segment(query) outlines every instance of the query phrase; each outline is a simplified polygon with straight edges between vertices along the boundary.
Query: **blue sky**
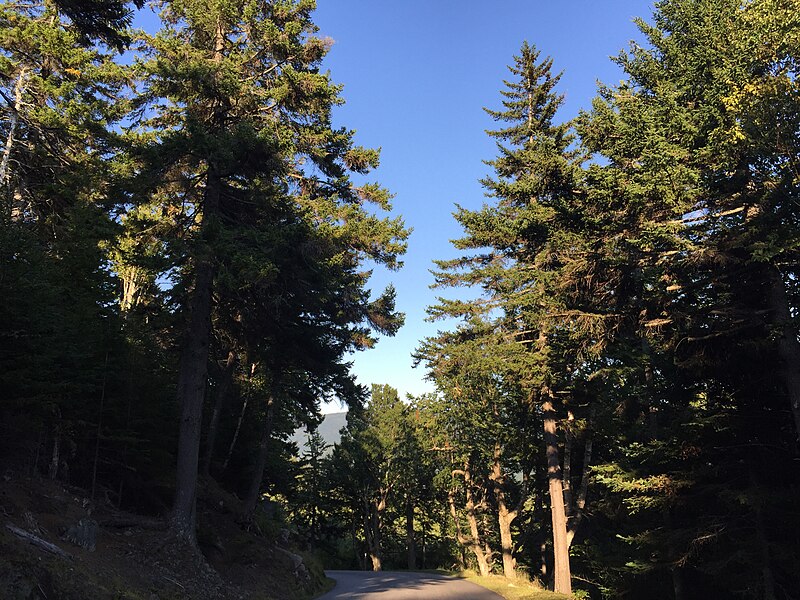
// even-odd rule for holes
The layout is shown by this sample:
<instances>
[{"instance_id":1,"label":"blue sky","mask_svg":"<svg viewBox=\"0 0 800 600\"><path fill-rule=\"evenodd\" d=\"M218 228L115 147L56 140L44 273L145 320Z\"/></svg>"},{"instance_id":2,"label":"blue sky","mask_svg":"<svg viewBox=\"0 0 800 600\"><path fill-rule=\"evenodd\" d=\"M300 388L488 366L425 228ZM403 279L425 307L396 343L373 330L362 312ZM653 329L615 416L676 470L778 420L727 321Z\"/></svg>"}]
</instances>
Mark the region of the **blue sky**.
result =
<instances>
[{"instance_id":1,"label":"blue sky","mask_svg":"<svg viewBox=\"0 0 800 600\"><path fill-rule=\"evenodd\" d=\"M375 271L371 284L376 292L391 282L397 289L398 309L406 313L406 326L393 338L382 338L374 349L354 355L354 371L362 384L385 383L415 395L434 389L424 378L424 367L412 369L411 354L423 337L435 334L442 324L424 322L426 306L433 304L439 291L430 289L432 261L456 256L449 241L462 233L452 217L455 202L467 208L477 208L487 201L478 180L489 171L482 161L494 158L496 147L484 130L493 128L493 122L481 107L498 108L503 79L509 78L507 68L525 39L554 60L555 71L564 70L559 90L566 96L561 118L572 118L596 96L596 83L617 84L623 74L609 58L629 46L631 40L643 38L632 21L637 16L649 20L653 4L643 0L566 0L559 2L512 0L479 1L475 0L319 0L315 19L321 34L336 41L325 63L334 81L343 84L346 104L335 111L336 124L357 130L356 141L362 145L382 148L381 165L372 177L395 193L394 208L413 230L403 270L393 273Z\"/></svg>"},{"instance_id":2,"label":"blue sky","mask_svg":"<svg viewBox=\"0 0 800 600\"><path fill-rule=\"evenodd\" d=\"M424 337L433 335L446 324L425 322L425 308L435 303L437 294L454 295L446 290L431 290L433 261L457 256L449 241L462 235L452 215L456 203L467 208L479 208L487 200L478 180L489 172L482 161L494 158L497 146L484 132L495 125L482 107L499 109L502 81L510 76L507 69L525 39L554 60L554 71L564 71L558 90L566 96L560 118L569 119L591 104L599 82L614 85L623 75L610 58L629 46L631 40L643 39L633 22L634 17L650 18L653 3L645 0L564 0L558 3L539 0L319 0L315 20L322 36L335 40L324 64L335 82L342 84L345 104L334 111L335 124L356 130L356 143L382 149L380 168L368 179L379 182L395 194L394 209L413 230L403 269L398 272L375 271L370 284L376 295L390 282L396 287L398 309L406 314L406 324L394 338L382 337L376 347L352 356L356 376L361 384L388 383L404 394L418 395L434 388L425 378L425 367L412 368L412 353ZM136 25L150 31L157 26L157 18L147 10L138 12ZM336 403L324 411L340 410Z\"/></svg>"}]
</instances>

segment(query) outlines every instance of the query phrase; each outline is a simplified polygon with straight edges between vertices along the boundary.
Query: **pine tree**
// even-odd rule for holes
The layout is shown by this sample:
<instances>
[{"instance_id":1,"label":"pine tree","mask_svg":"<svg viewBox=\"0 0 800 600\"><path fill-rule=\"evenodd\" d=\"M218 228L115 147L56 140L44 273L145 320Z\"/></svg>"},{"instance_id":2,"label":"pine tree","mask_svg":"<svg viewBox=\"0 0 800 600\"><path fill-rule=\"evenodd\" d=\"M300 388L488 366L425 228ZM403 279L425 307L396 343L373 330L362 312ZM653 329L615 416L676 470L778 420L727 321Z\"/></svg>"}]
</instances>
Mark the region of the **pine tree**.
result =
<instances>
[{"instance_id":1,"label":"pine tree","mask_svg":"<svg viewBox=\"0 0 800 600\"><path fill-rule=\"evenodd\" d=\"M155 184L150 193L167 206L178 207L175 246L180 250L179 281L175 291L185 295L186 319L176 396L182 412L173 531L179 538L194 541L194 515L201 419L213 329L238 320L250 305L240 304L234 312L224 312L232 299L225 297L227 290L247 288L261 305L280 295L269 285L278 266L271 253L285 246L270 239L305 223L315 228L314 238L323 245L321 258L314 257L314 239L299 247L312 260L339 262L338 275L345 281L339 307L362 346L371 342L364 322L390 334L401 321L393 313L393 292L389 291L372 303L364 290L367 275L359 274L358 265L365 256L394 269L407 233L399 219L377 219L362 207L366 200L389 210L389 195L377 185L354 186L348 177L351 172L365 173L378 164L377 152L353 146L351 131L332 129L329 112L339 101L337 88L317 69L328 43L315 37L310 15L315 3L307 1L271 3L260 0L209 2L189 1L164 4L162 15L166 27L149 41L149 59L144 65L148 118L140 138L138 180ZM271 380L281 375L271 372L263 374ZM269 353L280 352L280 346L270 346ZM311 313L309 320L325 316ZM250 324L262 322L257 315Z\"/></svg>"},{"instance_id":2,"label":"pine tree","mask_svg":"<svg viewBox=\"0 0 800 600\"><path fill-rule=\"evenodd\" d=\"M562 387L566 391L570 384L565 370L558 370L557 339L575 331L591 330L594 340L604 324L604 315L591 313L567 294L572 255L580 256L585 243L575 231L574 201L579 193L578 157L570 150L571 138L568 125L553 122L563 98L554 91L560 76L552 74L552 59L540 59L539 51L525 43L509 70L514 77L503 92L503 110L486 112L506 126L489 134L498 140L499 157L489 162L497 176L481 181L489 194L497 199L497 204L474 212L459 208L455 216L467 235L454 243L458 249L477 252L459 259L438 262L437 286L479 285L484 295L477 301L442 301L430 310L432 317L464 317L466 326L454 334L445 334L427 342L428 349L423 351L434 365L445 355L453 355L462 340L476 345L473 355L483 371L510 382L508 388L522 386L531 402L540 406L547 450L554 543L556 591L571 591L566 523L556 427L555 391Z\"/></svg>"},{"instance_id":3,"label":"pine tree","mask_svg":"<svg viewBox=\"0 0 800 600\"><path fill-rule=\"evenodd\" d=\"M53 0L56 6L72 23L79 34L83 43L88 44L93 40L97 39L120 50L127 46L131 41L126 29L131 25L133 13L127 0ZM142 8L145 0L133 0L133 5L138 8Z\"/></svg>"},{"instance_id":4,"label":"pine tree","mask_svg":"<svg viewBox=\"0 0 800 600\"><path fill-rule=\"evenodd\" d=\"M767 487L776 511L787 491L772 474L796 472L788 459L797 429L793 398L797 365L796 329L789 316L796 301L794 287L795 243L793 164L797 149L797 94L790 73L797 59L797 7L771 2L736 3L724 1L684 2L678 0L659 3L652 25L639 23L651 46L635 47L618 59L630 78L618 88L603 90L590 116L583 117L579 130L589 151L601 153L609 162L589 169L589 190L606 199L617 223L608 223L606 239L625 239L617 248L617 261L632 283L618 291L630 320L636 316L639 342L630 337L619 391L612 395L620 402L623 434L616 460L600 468L598 480L630 506L628 527L631 556L655 548L651 564L632 560L642 579L669 572L677 597L682 597L691 578L723 594L743 593L756 597L777 597L776 581L790 582L795 569L770 548L779 537L764 499ZM780 452L764 463L761 446L767 438ZM788 399L795 426L778 416ZM659 463L647 462L655 448L663 448ZM756 526L745 530L735 523L747 518ZM714 539L714 548L699 549L702 539ZM646 403L636 399L636 387L650 398ZM731 550L735 548L753 549L748 558ZM684 448L677 457L668 448Z\"/></svg>"},{"instance_id":5,"label":"pine tree","mask_svg":"<svg viewBox=\"0 0 800 600\"><path fill-rule=\"evenodd\" d=\"M126 70L113 63L114 55L83 45L80 36L65 23L50 2L10 3L0 7L0 95L3 99L0 133L4 142L0 162L0 268L2 272L2 335L3 394L13 409L33 420L31 435L38 429L39 445L48 449L51 477L67 477L66 468L72 463L71 476L85 483L92 468L72 458L83 449L76 441L96 434L97 404L88 401L102 398L112 348L117 344L115 312L112 307L113 280L106 267L105 246L115 233L108 211L117 146L113 130L127 107L120 94L126 83Z\"/></svg>"}]
</instances>

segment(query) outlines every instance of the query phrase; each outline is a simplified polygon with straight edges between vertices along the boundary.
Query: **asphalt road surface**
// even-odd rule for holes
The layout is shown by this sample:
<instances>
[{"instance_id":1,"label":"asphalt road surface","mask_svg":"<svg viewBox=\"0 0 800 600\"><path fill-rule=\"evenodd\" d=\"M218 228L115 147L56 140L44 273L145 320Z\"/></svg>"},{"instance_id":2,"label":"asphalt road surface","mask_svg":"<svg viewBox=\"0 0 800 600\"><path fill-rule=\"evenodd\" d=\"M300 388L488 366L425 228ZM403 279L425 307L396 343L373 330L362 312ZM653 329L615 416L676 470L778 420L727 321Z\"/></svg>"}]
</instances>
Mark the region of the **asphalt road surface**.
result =
<instances>
[{"instance_id":1,"label":"asphalt road surface","mask_svg":"<svg viewBox=\"0 0 800 600\"><path fill-rule=\"evenodd\" d=\"M502 596L468 581L436 574L405 572L332 571L331 571L326 571L326 575L336 581L336 588L322 596L317 600L342 600L346 599L369 600L502 600Z\"/></svg>"}]
</instances>

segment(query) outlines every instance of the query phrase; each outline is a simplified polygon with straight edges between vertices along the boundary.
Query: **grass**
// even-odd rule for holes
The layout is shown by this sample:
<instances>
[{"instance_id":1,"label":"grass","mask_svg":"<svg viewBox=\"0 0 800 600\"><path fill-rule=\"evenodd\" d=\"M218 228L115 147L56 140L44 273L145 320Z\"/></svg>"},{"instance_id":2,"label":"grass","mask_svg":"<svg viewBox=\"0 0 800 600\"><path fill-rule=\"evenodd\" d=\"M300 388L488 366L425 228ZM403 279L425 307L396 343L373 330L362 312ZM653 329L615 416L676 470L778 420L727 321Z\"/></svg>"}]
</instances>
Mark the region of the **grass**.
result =
<instances>
[{"instance_id":1,"label":"grass","mask_svg":"<svg viewBox=\"0 0 800 600\"><path fill-rule=\"evenodd\" d=\"M519 579L511 581L501 576L492 575L483 577L467 570L466 572L456 573L454 575L472 582L491 590L502 596L508 600L570 600L570 597L562 594L558 594L544 590L537 586L523 579Z\"/></svg>"}]
</instances>

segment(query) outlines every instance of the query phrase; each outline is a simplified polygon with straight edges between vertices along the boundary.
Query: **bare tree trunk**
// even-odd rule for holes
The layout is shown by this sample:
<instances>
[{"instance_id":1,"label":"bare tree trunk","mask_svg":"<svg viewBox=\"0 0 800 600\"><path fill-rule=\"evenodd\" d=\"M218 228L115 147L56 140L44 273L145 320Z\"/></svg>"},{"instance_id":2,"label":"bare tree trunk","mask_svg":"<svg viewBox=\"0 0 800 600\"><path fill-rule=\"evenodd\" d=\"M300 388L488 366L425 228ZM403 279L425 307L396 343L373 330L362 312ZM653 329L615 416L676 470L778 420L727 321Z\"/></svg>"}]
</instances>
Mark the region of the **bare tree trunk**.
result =
<instances>
[{"instance_id":1,"label":"bare tree trunk","mask_svg":"<svg viewBox=\"0 0 800 600\"><path fill-rule=\"evenodd\" d=\"M541 581L547 581L549 577L548 568L548 555L546 542L542 541L540 545L539 552L540 566L539 570Z\"/></svg>"},{"instance_id":2,"label":"bare tree trunk","mask_svg":"<svg viewBox=\"0 0 800 600\"><path fill-rule=\"evenodd\" d=\"M510 515L507 508L504 504L499 507L498 521L500 533L504 576L509 579L516 579L513 555L512 553L513 543L511 532L511 523L513 519Z\"/></svg>"},{"instance_id":3,"label":"bare tree trunk","mask_svg":"<svg viewBox=\"0 0 800 600\"><path fill-rule=\"evenodd\" d=\"M501 548L504 577L511 579L516 578L513 554L513 539L511 531L511 525L518 515L526 498L528 478L526 474L520 500L512 510L508 506L505 491L506 478L502 466L502 449L500 443L496 441L494 449L494 457L491 478L494 484L494 492L498 510L498 524L501 541Z\"/></svg>"},{"instance_id":4,"label":"bare tree trunk","mask_svg":"<svg viewBox=\"0 0 800 600\"><path fill-rule=\"evenodd\" d=\"M486 557L487 567L487 574L491 574L493 570L494 558L494 553L489 542L490 535L489 522L486 515L484 515L482 520L483 530L483 534L482 538L484 542L484 556Z\"/></svg>"},{"instance_id":5,"label":"bare tree trunk","mask_svg":"<svg viewBox=\"0 0 800 600\"><path fill-rule=\"evenodd\" d=\"M370 511L371 543L369 549L373 572L380 572L382 569L382 556L381 521L381 514L382 510L380 506L373 503L370 507Z\"/></svg>"},{"instance_id":6,"label":"bare tree trunk","mask_svg":"<svg viewBox=\"0 0 800 600\"><path fill-rule=\"evenodd\" d=\"M237 426L236 427L224 461L221 468L222 472L226 470L229 463L239 435L248 404L250 394L249 385L248 389L244 395L242 406L237 422ZM257 365L253 363L250 368L249 379L248 381L253 378Z\"/></svg>"},{"instance_id":7,"label":"bare tree trunk","mask_svg":"<svg viewBox=\"0 0 800 600\"><path fill-rule=\"evenodd\" d=\"M364 555L363 566L363 570L367 571L367 555L371 554L371 549L373 545L372 535L371 512L371 505L368 498L363 498L364 506L364 535L366 547Z\"/></svg>"},{"instance_id":8,"label":"bare tree trunk","mask_svg":"<svg viewBox=\"0 0 800 600\"><path fill-rule=\"evenodd\" d=\"M386 507L386 497L382 491L381 496L377 501L368 497L363 497L364 509L364 529L367 552L369 554L372 570L377 572L382 570L382 561L381 516ZM365 570L367 565L365 559Z\"/></svg>"},{"instance_id":9,"label":"bare tree trunk","mask_svg":"<svg viewBox=\"0 0 800 600\"><path fill-rule=\"evenodd\" d=\"M356 520L354 517L351 522L351 541L354 554L355 558L355 564L360 566L364 571L361 561L361 557L358 548L356 530Z\"/></svg>"},{"instance_id":10,"label":"bare tree trunk","mask_svg":"<svg viewBox=\"0 0 800 600\"><path fill-rule=\"evenodd\" d=\"M575 509L568 521L567 542L570 547L584 517L584 512L588 493L588 489L591 472L591 466L593 443L593 424L595 419L596 407L592 406L590 413L587 429L585 433L585 439L584 454L582 472L580 485L575 503Z\"/></svg>"},{"instance_id":11,"label":"bare tree trunk","mask_svg":"<svg viewBox=\"0 0 800 600\"><path fill-rule=\"evenodd\" d=\"M191 292L189 325L181 353L177 391L177 400L181 410L176 475L176 489L171 526L172 534L196 546L195 523L195 508L203 405L207 376L207 366L211 327L212 296L214 272L213 257L208 238L218 215L222 183L213 166L209 165L203 202L202 245L195 254L194 286Z\"/></svg>"},{"instance_id":12,"label":"bare tree trunk","mask_svg":"<svg viewBox=\"0 0 800 600\"><path fill-rule=\"evenodd\" d=\"M408 570L416 570L416 547L414 525L414 504L410 499L406 499L406 534Z\"/></svg>"},{"instance_id":13,"label":"bare tree trunk","mask_svg":"<svg viewBox=\"0 0 800 600\"><path fill-rule=\"evenodd\" d=\"M552 527L553 531L554 565L554 592L571 595L571 578L567 537L566 520L560 463L558 453L558 443L555 413L552 402L549 398L543 403L544 423L544 434L546 447Z\"/></svg>"},{"instance_id":14,"label":"bare tree trunk","mask_svg":"<svg viewBox=\"0 0 800 600\"><path fill-rule=\"evenodd\" d=\"M487 558L481 544L474 499L472 490L471 475L467 469L465 476L466 500L466 515L471 535L471 548L476 558L480 574L486 577L489 573L489 566Z\"/></svg>"},{"instance_id":15,"label":"bare tree trunk","mask_svg":"<svg viewBox=\"0 0 800 600\"><path fill-rule=\"evenodd\" d=\"M781 373L788 397L795 425L795 433L800 441L800 344L797 337L797 332L792 325L792 318L784 281L781 272L775 269L770 287L769 306L771 313L772 323L776 329L778 354L781 360Z\"/></svg>"},{"instance_id":16,"label":"bare tree trunk","mask_svg":"<svg viewBox=\"0 0 800 600\"><path fill-rule=\"evenodd\" d=\"M455 506L455 491L451 488L448 492L448 505L451 517L454 523L456 534L456 538L461 549L470 543L470 539L462 533L461 526L456 507ZM463 558L461 561L463 566Z\"/></svg>"},{"instance_id":17,"label":"bare tree trunk","mask_svg":"<svg viewBox=\"0 0 800 600\"><path fill-rule=\"evenodd\" d=\"M478 528L474 508L474 501L470 490L467 495L466 510L468 523L470 530L471 536L467 536L462 533L455 504L454 492L451 489L448 494L448 502L451 516L455 524L457 540L461 549L469 547L475 556L479 569L480 575L488 575L489 570L487 561L480 542ZM461 564L465 562L462 557ZM464 479L467 480L466 474Z\"/></svg>"},{"instance_id":18,"label":"bare tree trunk","mask_svg":"<svg viewBox=\"0 0 800 600\"><path fill-rule=\"evenodd\" d=\"M544 479L546 474L546 469L540 470L539 466L535 466L533 471L536 482L533 486L538 490L534 497L534 517L538 520L543 521L546 510L544 503L544 492L538 492L539 487L538 482ZM539 577L542 582L547 582L549 577L548 566L548 555L546 541L543 539L539 547Z\"/></svg>"},{"instance_id":19,"label":"bare tree trunk","mask_svg":"<svg viewBox=\"0 0 800 600\"><path fill-rule=\"evenodd\" d=\"M254 471L252 475L250 486L244 501L242 518L244 522L250 522L255 511L260 494L263 477L269 452L269 444L273 427L275 404L275 390L268 396L266 412L260 440L258 454Z\"/></svg>"},{"instance_id":20,"label":"bare tree trunk","mask_svg":"<svg viewBox=\"0 0 800 600\"><path fill-rule=\"evenodd\" d=\"M49 470L49 479L54 480L57 478L59 468L60 454L61 427L59 422L54 431L54 437L53 448Z\"/></svg>"},{"instance_id":21,"label":"bare tree trunk","mask_svg":"<svg viewBox=\"0 0 800 600\"><path fill-rule=\"evenodd\" d=\"M421 568L424 570L426 567L426 535L425 537L426 529L426 525L423 513L420 520L421 532L421 547L422 561Z\"/></svg>"},{"instance_id":22,"label":"bare tree trunk","mask_svg":"<svg viewBox=\"0 0 800 600\"><path fill-rule=\"evenodd\" d=\"M27 68L22 68L17 78L14 88L14 107L9 107L11 111L9 130L0 164L0 185L3 185L9 177L9 164L13 146L14 136L22 107L22 99L27 72ZM12 219L16 216L12 214Z\"/></svg>"},{"instance_id":23,"label":"bare tree trunk","mask_svg":"<svg viewBox=\"0 0 800 600\"><path fill-rule=\"evenodd\" d=\"M127 313L137 306L140 300L139 293L141 286L146 283L147 279L145 272L139 267L134 265L118 264L116 268L118 275L122 282L122 294L120 298L120 310L123 314Z\"/></svg>"},{"instance_id":24,"label":"bare tree trunk","mask_svg":"<svg viewBox=\"0 0 800 600\"><path fill-rule=\"evenodd\" d=\"M232 387L232 382L233 374L236 364L236 354L232 349L228 354L220 385L215 398L215 402L209 424L206 439L206 450L202 465L202 473L207 476L210 474L210 468L213 458L220 417L224 405Z\"/></svg>"},{"instance_id":25,"label":"bare tree trunk","mask_svg":"<svg viewBox=\"0 0 800 600\"><path fill-rule=\"evenodd\" d=\"M573 502L571 481L572 477L571 470L571 463L572 451L574 440L574 434L569 426L565 428L565 437L562 481L563 483L563 495L564 499L566 515L568 522L572 515ZM572 425L573 415L569 412L569 417L570 425Z\"/></svg>"},{"instance_id":26,"label":"bare tree trunk","mask_svg":"<svg viewBox=\"0 0 800 600\"><path fill-rule=\"evenodd\" d=\"M776 600L775 578L771 566L771 560L768 541L766 535L766 529L764 519L763 508L759 502L755 507L756 517L756 527L758 539L759 549L762 566L762 581L764 589L763 600Z\"/></svg>"}]
</instances>

